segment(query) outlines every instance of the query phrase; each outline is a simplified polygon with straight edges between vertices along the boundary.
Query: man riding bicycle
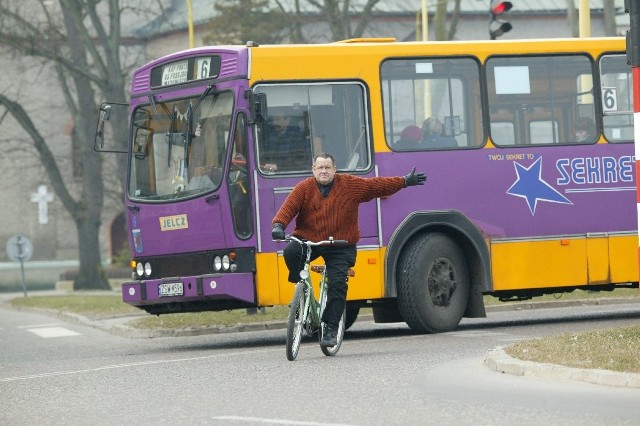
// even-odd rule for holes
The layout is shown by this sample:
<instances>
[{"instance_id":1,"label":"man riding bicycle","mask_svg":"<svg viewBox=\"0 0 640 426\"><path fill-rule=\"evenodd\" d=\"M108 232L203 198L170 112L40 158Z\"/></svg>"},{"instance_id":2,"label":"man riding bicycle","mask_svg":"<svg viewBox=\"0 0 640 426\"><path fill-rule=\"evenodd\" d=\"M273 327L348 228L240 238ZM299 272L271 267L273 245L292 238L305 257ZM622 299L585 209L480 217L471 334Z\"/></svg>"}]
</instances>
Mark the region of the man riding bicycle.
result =
<instances>
[{"instance_id":1,"label":"man riding bicycle","mask_svg":"<svg viewBox=\"0 0 640 426\"><path fill-rule=\"evenodd\" d=\"M364 178L347 174L336 174L335 158L331 155L324 152L315 156L312 169L314 176L303 180L296 185L272 220L272 239L277 240L285 239L284 229L295 218L296 224L292 234L300 239L316 241L331 238L348 241L348 245L336 246L317 246L312 248L311 260L322 257L326 265L329 284L327 302L322 318L327 327L327 331L320 342L321 346L328 347L337 345L337 328L346 304L348 268L354 267L357 253L356 244L360 238L360 232L358 220L358 207L360 203L366 202L378 197L389 196L408 186L424 185L426 178L425 173L416 173L415 168L405 177L384 177ZM289 271L288 280L293 283L299 282L299 274L305 259L304 247L292 240L284 249L284 258Z\"/></svg>"}]
</instances>

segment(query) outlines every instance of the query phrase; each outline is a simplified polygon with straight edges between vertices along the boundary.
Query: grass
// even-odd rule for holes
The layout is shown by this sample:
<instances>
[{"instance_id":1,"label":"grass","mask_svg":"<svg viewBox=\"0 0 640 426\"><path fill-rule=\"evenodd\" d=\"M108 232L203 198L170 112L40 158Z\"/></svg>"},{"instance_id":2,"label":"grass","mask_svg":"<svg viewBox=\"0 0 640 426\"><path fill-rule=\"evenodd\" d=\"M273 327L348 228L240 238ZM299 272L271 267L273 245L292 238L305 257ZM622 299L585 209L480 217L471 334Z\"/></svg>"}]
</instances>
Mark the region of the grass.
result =
<instances>
[{"instance_id":1,"label":"grass","mask_svg":"<svg viewBox=\"0 0 640 426\"><path fill-rule=\"evenodd\" d=\"M639 355L640 341L640 326L601 330L578 334L567 334L535 340L522 341L505 348L505 352L511 356L519 359L536 362L564 365L569 367L591 369L603 369L621 372L629 372L640 373L640 359Z\"/></svg>"},{"instance_id":2,"label":"grass","mask_svg":"<svg viewBox=\"0 0 640 426\"><path fill-rule=\"evenodd\" d=\"M249 323L260 322L280 321L286 319L289 311L287 306L277 306L264 309L264 313L257 313L252 315L248 315L245 310L239 310L215 312L181 313L170 314L158 316L146 316L132 321L128 325L135 328L148 329L171 329L178 328L201 329L216 326L230 326Z\"/></svg>"},{"instance_id":3,"label":"grass","mask_svg":"<svg viewBox=\"0 0 640 426\"><path fill-rule=\"evenodd\" d=\"M562 365L578 368L591 368L640 373L640 358L637 353L640 346L640 326L590 332L582 334L566 334L559 336L523 341L509 346L504 350L511 356L524 360ZM247 323L277 321L286 320L288 313L288 306L265 307L264 312L250 315L244 310L212 312L167 314L160 316L145 315L131 321L127 325L141 329L171 329L178 328L201 329L211 327L221 327ZM71 312L94 318L145 314L140 310L122 302L120 295L96 295L89 292L76 292L67 295L53 296L31 296L24 298L15 298L10 302L13 306L34 308L60 312ZM639 289L618 289L611 292L598 292L577 290L560 296L550 295L534 298L526 303L559 300L571 300L622 297L636 298L640 296ZM492 306L504 304L494 297L484 297L485 305ZM370 314L371 309L361 309L361 315Z\"/></svg>"}]
</instances>

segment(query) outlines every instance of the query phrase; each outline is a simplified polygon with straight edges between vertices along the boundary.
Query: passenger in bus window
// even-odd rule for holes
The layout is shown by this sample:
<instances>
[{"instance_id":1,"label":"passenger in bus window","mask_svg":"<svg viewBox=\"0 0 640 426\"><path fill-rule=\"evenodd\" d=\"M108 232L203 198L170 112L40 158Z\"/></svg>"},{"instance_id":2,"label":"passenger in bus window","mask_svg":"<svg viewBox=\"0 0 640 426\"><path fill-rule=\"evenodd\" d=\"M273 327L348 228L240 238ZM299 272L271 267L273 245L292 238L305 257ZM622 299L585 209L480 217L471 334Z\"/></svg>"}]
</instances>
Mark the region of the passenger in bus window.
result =
<instances>
[{"instance_id":1,"label":"passenger in bus window","mask_svg":"<svg viewBox=\"0 0 640 426\"><path fill-rule=\"evenodd\" d=\"M322 153L315 156L314 163L312 168L313 176L299 182L289 194L272 220L272 239L277 240L285 240L285 227L295 219L295 227L292 234L298 238L316 241L324 240L332 237L337 240L347 240L347 245L316 246L312 250L312 260L321 256L325 262L329 282L327 303L322 320L327 326L327 330L321 342L322 346L335 346L337 329L346 302L348 269L355 265L357 251L356 245L360 238L358 215L359 204L380 197L389 196L409 186L423 185L427 179L425 173L415 173L415 166L407 176L365 178L344 173L336 173L336 164L333 155ZM299 243L292 241L284 248L284 259L289 271L288 280L292 283L298 283L300 268L303 263L303 248Z\"/></svg>"},{"instance_id":2,"label":"passenger in bus window","mask_svg":"<svg viewBox=\"0 0 640 426\"><path fill-rule=\"evenodd\" d=\"M594 122L591 118L587 117L580 117L576 119L574 124L575 140L578 142L594 142L596 135L596 127Z\"/></svg>"},{"instance_id":3,"label":"passenger in bus window","mask_svg":"<svg viewBox=\"0 0 640 426\"><path fill-rule=\"evenodd\" d=\"M400 135L400 139L395 144L394 148L400 150L412 150L417 149L420 142L422 138L422 132L419 127L414 125L410 125L403 129Z\"/></svg>"},{"instance_id":4,"label":"passenger in bus window","mask_svg":"<svg viewBox=\"0 0 640 426\"><path fill-rule=\"evenodd\" d=\"M425 148L447 148L458 147L455 138L443 135L444 128L443 123L436 117L432 116L424 120L422 127L422 142L421 146Z\"/></svg>"},{"instance_id":5,"label":"passenger in bus window","mask_svg":"<svg viewBox=\"0 0 640 426\"><path fill-rule=\"evenodd\" d=\"M285 114L281 111L276 111L273 115L273 124L267 128L264 146L264 155L261 156L262 170L267 172L308 170L312 162L311 145L305 137L299 127L291 125L291 116Z\"/></svg>"}]
</instances>

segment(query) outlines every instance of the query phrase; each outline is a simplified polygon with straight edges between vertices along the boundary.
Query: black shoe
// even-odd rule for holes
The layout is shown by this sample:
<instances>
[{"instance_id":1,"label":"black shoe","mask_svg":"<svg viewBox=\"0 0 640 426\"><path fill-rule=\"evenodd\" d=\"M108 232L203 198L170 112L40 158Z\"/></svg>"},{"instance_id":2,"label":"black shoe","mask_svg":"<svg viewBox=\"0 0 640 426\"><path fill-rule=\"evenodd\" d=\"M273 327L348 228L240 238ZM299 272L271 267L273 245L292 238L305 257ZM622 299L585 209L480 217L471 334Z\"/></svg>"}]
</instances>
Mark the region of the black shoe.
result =
<instances>
[{"instance_id":1,"label":"black shoe","mask_svg":"<svg viewBox=\"0 0 640 426\"><path fill-rule=\"evenodd\" d=\"M331 327L327 326L323 334L322 338L320 342L320 346L325 347L332 347L336 345L337 345L337 331Z\"/></svg>"}]
</instances>

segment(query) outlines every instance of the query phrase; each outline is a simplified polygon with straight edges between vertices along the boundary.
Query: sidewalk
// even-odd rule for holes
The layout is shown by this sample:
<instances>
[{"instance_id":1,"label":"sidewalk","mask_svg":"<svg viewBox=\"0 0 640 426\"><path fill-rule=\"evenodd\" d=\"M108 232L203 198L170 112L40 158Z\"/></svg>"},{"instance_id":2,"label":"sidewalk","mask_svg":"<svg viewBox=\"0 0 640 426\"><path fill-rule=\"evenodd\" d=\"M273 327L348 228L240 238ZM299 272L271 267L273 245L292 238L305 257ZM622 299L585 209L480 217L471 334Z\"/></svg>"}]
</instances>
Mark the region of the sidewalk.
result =
<instances>
[{"instance_id":1,"label":"sidewalk","mask_svg":"<svg viewBox=\"0 0 640 426\"><path fill-rule=\"evenodd\" d=\"M484 360L484 365L493 371L521 376L534 376L542 378L561 380L573 380L608 386L635 388L640 389L640 373L623 373L606 370L572 368L554 364L548 364L519 360L506 354L503 347L497 347L488 352ZM179 329L140 329L131 327L127 324L132 320L149 315L144 312L134 315L103 318L91 318L73 313L26 309L32 312L37 312L53 316L67 322L89 326L118 336L130 338L145 338L191 336L224 333L285 329L286 321L260 322L257 314L255 323L238 324L234 326L216 326L194 329L185 328ZM487 313L514 310L541 309L586 305L602 305L640 303L640 298L599 298L544 302L535 302L517 303L486 307ZM6 302L16 297L22 297L23 293L0 293L0 305L17 310ZM66 294L66 292L54 290L36 293L40 295ZM356 321L373 321L373 315L360 315ZM107 294L119 294L119 292L103 292Z\"/></svg>"}]
</instances>

